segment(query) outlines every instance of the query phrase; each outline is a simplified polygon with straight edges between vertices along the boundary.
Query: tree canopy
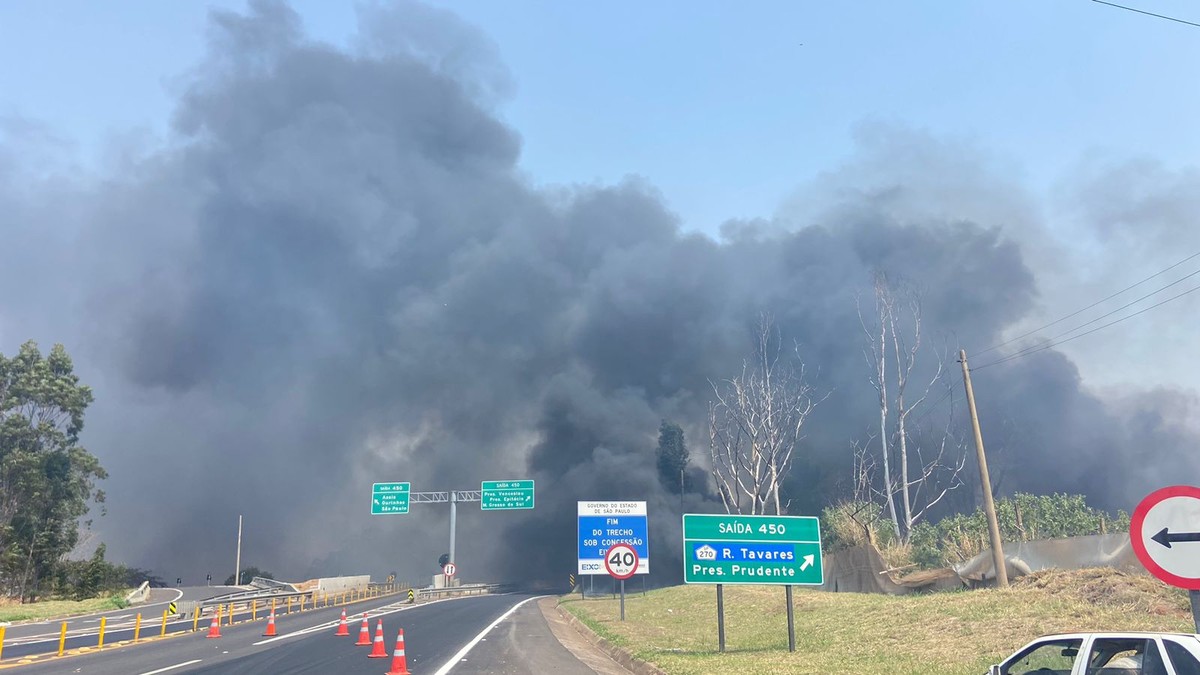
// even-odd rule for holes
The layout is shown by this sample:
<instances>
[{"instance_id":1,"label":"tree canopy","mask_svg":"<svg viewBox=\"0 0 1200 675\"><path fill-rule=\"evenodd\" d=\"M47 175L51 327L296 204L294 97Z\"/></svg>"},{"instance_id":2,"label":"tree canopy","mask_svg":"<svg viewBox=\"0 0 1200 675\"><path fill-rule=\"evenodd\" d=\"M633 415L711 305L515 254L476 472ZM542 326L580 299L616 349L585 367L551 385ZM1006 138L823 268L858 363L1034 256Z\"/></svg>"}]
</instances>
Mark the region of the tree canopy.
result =
<instances>
[{"instance_id":1,"label":"tree canopy","mask_svg":"<svg viewBox=\"0 0 1200 675\"><path fill-rule=\"evenodd\" d=\"M66 555L80 542L80 519L87 514L91 503L103 503L104 493L95 487L97 481L107 476L97 459L78 443L85 411L94 398L90 387L80 384L64 346L58 344L44 357L34 341L24 343L14 357L7 358L0 354L0 593L26 601L37 597Z\"/></svg>"},{"instance_id":2,"label":"tree canopy","mask_svg":"<svg viewBox=\"0 0 1200 675\"><path fill-rule=\"evenodd\" d=\"M664 419L660 427L657 451L657 470L660 483L671 493L680 493L685 487L682 482L683 478L683 471L687 469L689 462L689 452L686 446L683 430L679 425Z\"/></svg>"}]
</instances>

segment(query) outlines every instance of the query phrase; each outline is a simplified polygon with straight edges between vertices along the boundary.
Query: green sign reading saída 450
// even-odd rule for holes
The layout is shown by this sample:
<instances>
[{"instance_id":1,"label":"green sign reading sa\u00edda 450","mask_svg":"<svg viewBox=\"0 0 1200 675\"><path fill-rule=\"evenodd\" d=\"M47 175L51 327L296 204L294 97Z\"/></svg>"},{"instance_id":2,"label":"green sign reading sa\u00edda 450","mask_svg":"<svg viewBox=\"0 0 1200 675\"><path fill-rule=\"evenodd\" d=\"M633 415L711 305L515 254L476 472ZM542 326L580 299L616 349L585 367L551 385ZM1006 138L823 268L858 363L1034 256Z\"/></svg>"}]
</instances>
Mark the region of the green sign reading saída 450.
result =
<instances>
[{"instance_id":1,"label":"green sign reading sa\u00edda 450","mask_svg":"<svg viewBox=\"0 0 1200 675\"><path fill-rule=\"evenodd\" d=\"M685 583L819 585L823 583L823 566L818 518L802 516L760 516L685 514L683 520Z\"/></svg>"},{"instance_id":2,"label":"green sign reading sa\u00edda 450","mask_svg":"<svg viewBox=\"0 0 1200 675\"><path fill-rule=\"evenodd\" d=\"M534 480L510 480L506 481L481 481L481 510L533 509L535 504L534 487Z\"/></svg>"}]
</instances>

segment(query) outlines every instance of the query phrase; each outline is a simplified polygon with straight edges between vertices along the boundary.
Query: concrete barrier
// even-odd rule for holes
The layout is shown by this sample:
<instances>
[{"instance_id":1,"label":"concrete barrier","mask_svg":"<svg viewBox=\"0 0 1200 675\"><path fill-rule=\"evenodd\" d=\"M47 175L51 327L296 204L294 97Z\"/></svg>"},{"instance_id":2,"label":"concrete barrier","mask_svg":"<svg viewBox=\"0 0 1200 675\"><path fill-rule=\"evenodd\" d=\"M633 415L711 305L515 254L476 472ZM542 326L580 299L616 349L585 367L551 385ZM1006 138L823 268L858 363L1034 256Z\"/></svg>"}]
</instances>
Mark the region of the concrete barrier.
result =
<instances>
[{"instance_id":1,"label":"concrete barrier","mask_svg":"<svg viewBox=\"0 0 1200 675\"><path fill-rule=\"evenodd\" d=\"M370 575L362 575L360 576L350 576L315 579L315 589L324 593L331 593L343 592L351 590L366 590L370 582ZM301 590L309 590L308 584L312 583L311 581L296 585Z\"/></svg>"},{"instance_id":2,"label":"concrete barrier","mask_svg":"<svg viewBox=\"0 0 1200 675\"><path fill-rule=\"evenodd\" d=\"M145 602L147 600L149 593L149 582L145 581L135 590L125 596L125 601L130 604L137 604Z\"/></svg>"}]
</instances>

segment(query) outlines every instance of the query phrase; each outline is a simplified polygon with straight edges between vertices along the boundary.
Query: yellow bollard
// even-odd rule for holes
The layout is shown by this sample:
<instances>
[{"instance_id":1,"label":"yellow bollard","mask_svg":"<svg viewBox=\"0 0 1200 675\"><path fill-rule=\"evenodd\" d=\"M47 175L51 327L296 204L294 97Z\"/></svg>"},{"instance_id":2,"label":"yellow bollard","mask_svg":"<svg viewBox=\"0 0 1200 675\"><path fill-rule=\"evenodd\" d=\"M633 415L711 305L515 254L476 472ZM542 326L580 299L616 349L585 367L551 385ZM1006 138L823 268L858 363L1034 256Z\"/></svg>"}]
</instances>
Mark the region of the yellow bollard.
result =
<instances>
[{"instance_id":1,"label":"yellow bollard","mask_svg":"<svg viewBox=\"0 0 1200 675\"><path fill-rule=\"evenodd\" d=\"M198 630L198 620L200 613L200 608L198 604L193 610L193 626L192 631L195 632Z\"/></svg>"},{"instance_id":2,"label":"yellow bollard","mask_svg":"<svg viewBox=\"0 0 1200 675\"><path fill-rule=\"evenodd\" d=\"M252 614L252 621L256 621L257 617L257 605L256 600L252 600L251 608Z\"/></svg>"},{"instance_id":3,"label":"yellow bollard","mask_svg":"<svg viewBox=\"0 0 1200 675\"><path fill-rule=\"evenodd\" d=\"M141 615L139 612L136 616L135 622L134 643L138 642L140 638L140 633Z\"/></svg>"},{"instance_id":4,"label":"yellow bollard","mask_svg":"<svg viewBox=\"0 0 1200 675\"><path fill-rule=\"evenodd\" d=\"M292 597L289 596L287 599L287 614L289 614L290 616L292 604Z\"/></svg>"},{"instance_id":5,"label":"yellow bollard","mask_svg":"<svg viewBox=\"0 0 1200 675\"><path fill-rule=\"evenodd\" d=\"M275 613L276 607L276 599L272 597L271 606L272 613Z\"/></svg>"},{"instance_id":6,"label":"yellow bollard","mask_svg":"<svg viewBox=\"0 0 1200 675\"><path fill-rule=\"evenodd\" d=\"M160 633L160 637L165 636L166 632L167 623L168 615L168 611L164 609L163 613L162 622Z\"/></svg>"},{"instance_id":7,"label":"yellow bollard","mask_svg":"<svg viewBox=\"0 0 1200 675\"><path fill-rule=\"evenodd\" d=\"M297 611L303 612L304 610L305 597L300 595L299 600L299 610Z\"/></svg>"},{"instance_id":8,"label":"yellow bollard","mask_svg":"<svg viewBox=\"0 0 1200 675\"><path fill-rule=\"evenodd\" d=\"M5 626L0 626L0 659L2 659L3 646L6 628Z\"/></svg>"},{"instance_id":9,"label":"yellow bollard","mask_svg":"<svg viewBox=\"0 0 1200 675\"><path fill-rule=\"evenodd\" d=\"M67 630L67 622L63 622L61 626L59 645L57 655L61 657L63 655L65 647L65 642Z\"/></svg>"},{"instance_id":10,"label":"yellow bollard","mask_svg":"<svg viewBox=\"0 0 1200 675\"><path fill-rule=\"evenodd\" d=\"M234 622L234 603L229 603L228 608L228 624L226 625L232 626Z\"/></svg>"},{"instance_id":11,"label":"yellow bollard","mask_svg":"<svg viewBox=\"0 0 1200 675\"><path fill-rule=\"evenodd\" d=\"M102 649L104 642L104 637L106 625L106 617L102 617L100 623L99 633L98 638L98 649Z\"/></svg>"}]
</instances>

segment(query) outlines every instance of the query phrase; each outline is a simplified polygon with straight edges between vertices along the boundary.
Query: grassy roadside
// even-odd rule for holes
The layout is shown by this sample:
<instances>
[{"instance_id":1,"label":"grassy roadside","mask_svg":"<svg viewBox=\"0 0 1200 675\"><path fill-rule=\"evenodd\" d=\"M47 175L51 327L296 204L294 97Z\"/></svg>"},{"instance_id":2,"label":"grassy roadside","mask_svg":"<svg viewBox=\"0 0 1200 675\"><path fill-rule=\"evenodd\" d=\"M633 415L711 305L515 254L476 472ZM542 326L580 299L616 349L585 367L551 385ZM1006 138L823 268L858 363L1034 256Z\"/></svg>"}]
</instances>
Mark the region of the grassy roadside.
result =
<instances>
[{"instance_id":1,"label":"grassy roadside","mask_svg":"<svg viewBox=\"0 0 1200 675\"><path fill-rule=\"evenodd\" d=\"M127 606L123 594L79 601L61 600L53 600L24 604L14 602L0 601L0 622L13 622L72 616L123 608Z\"/></svg>"},{"instance_id":2,"label":"grassy roadside","mask_svg":"<svg viewBox=\"0 0 1200 675\"><path fill-rule=\"evenodd\" d=\"M626 623L619 622L618 602L612 599L580 601L577 596L563 597L563 606L600 635L674 675L710 673L852 673L864 675L955 675L985 672L988 667L1038 635L1055 632L1093 630L1150 630L1192 632L1187 595L1142 575L1132 575L1109 569L1046 572L1023 578L1010 589L949 592L899 597L859 594L831 594L797 588L795 592L796 654L788 652L783 588L733 585L725 589L727 654L717 654L715 591L712 586L677 586L626 597Z\"/></svg>"}]
</instances>

